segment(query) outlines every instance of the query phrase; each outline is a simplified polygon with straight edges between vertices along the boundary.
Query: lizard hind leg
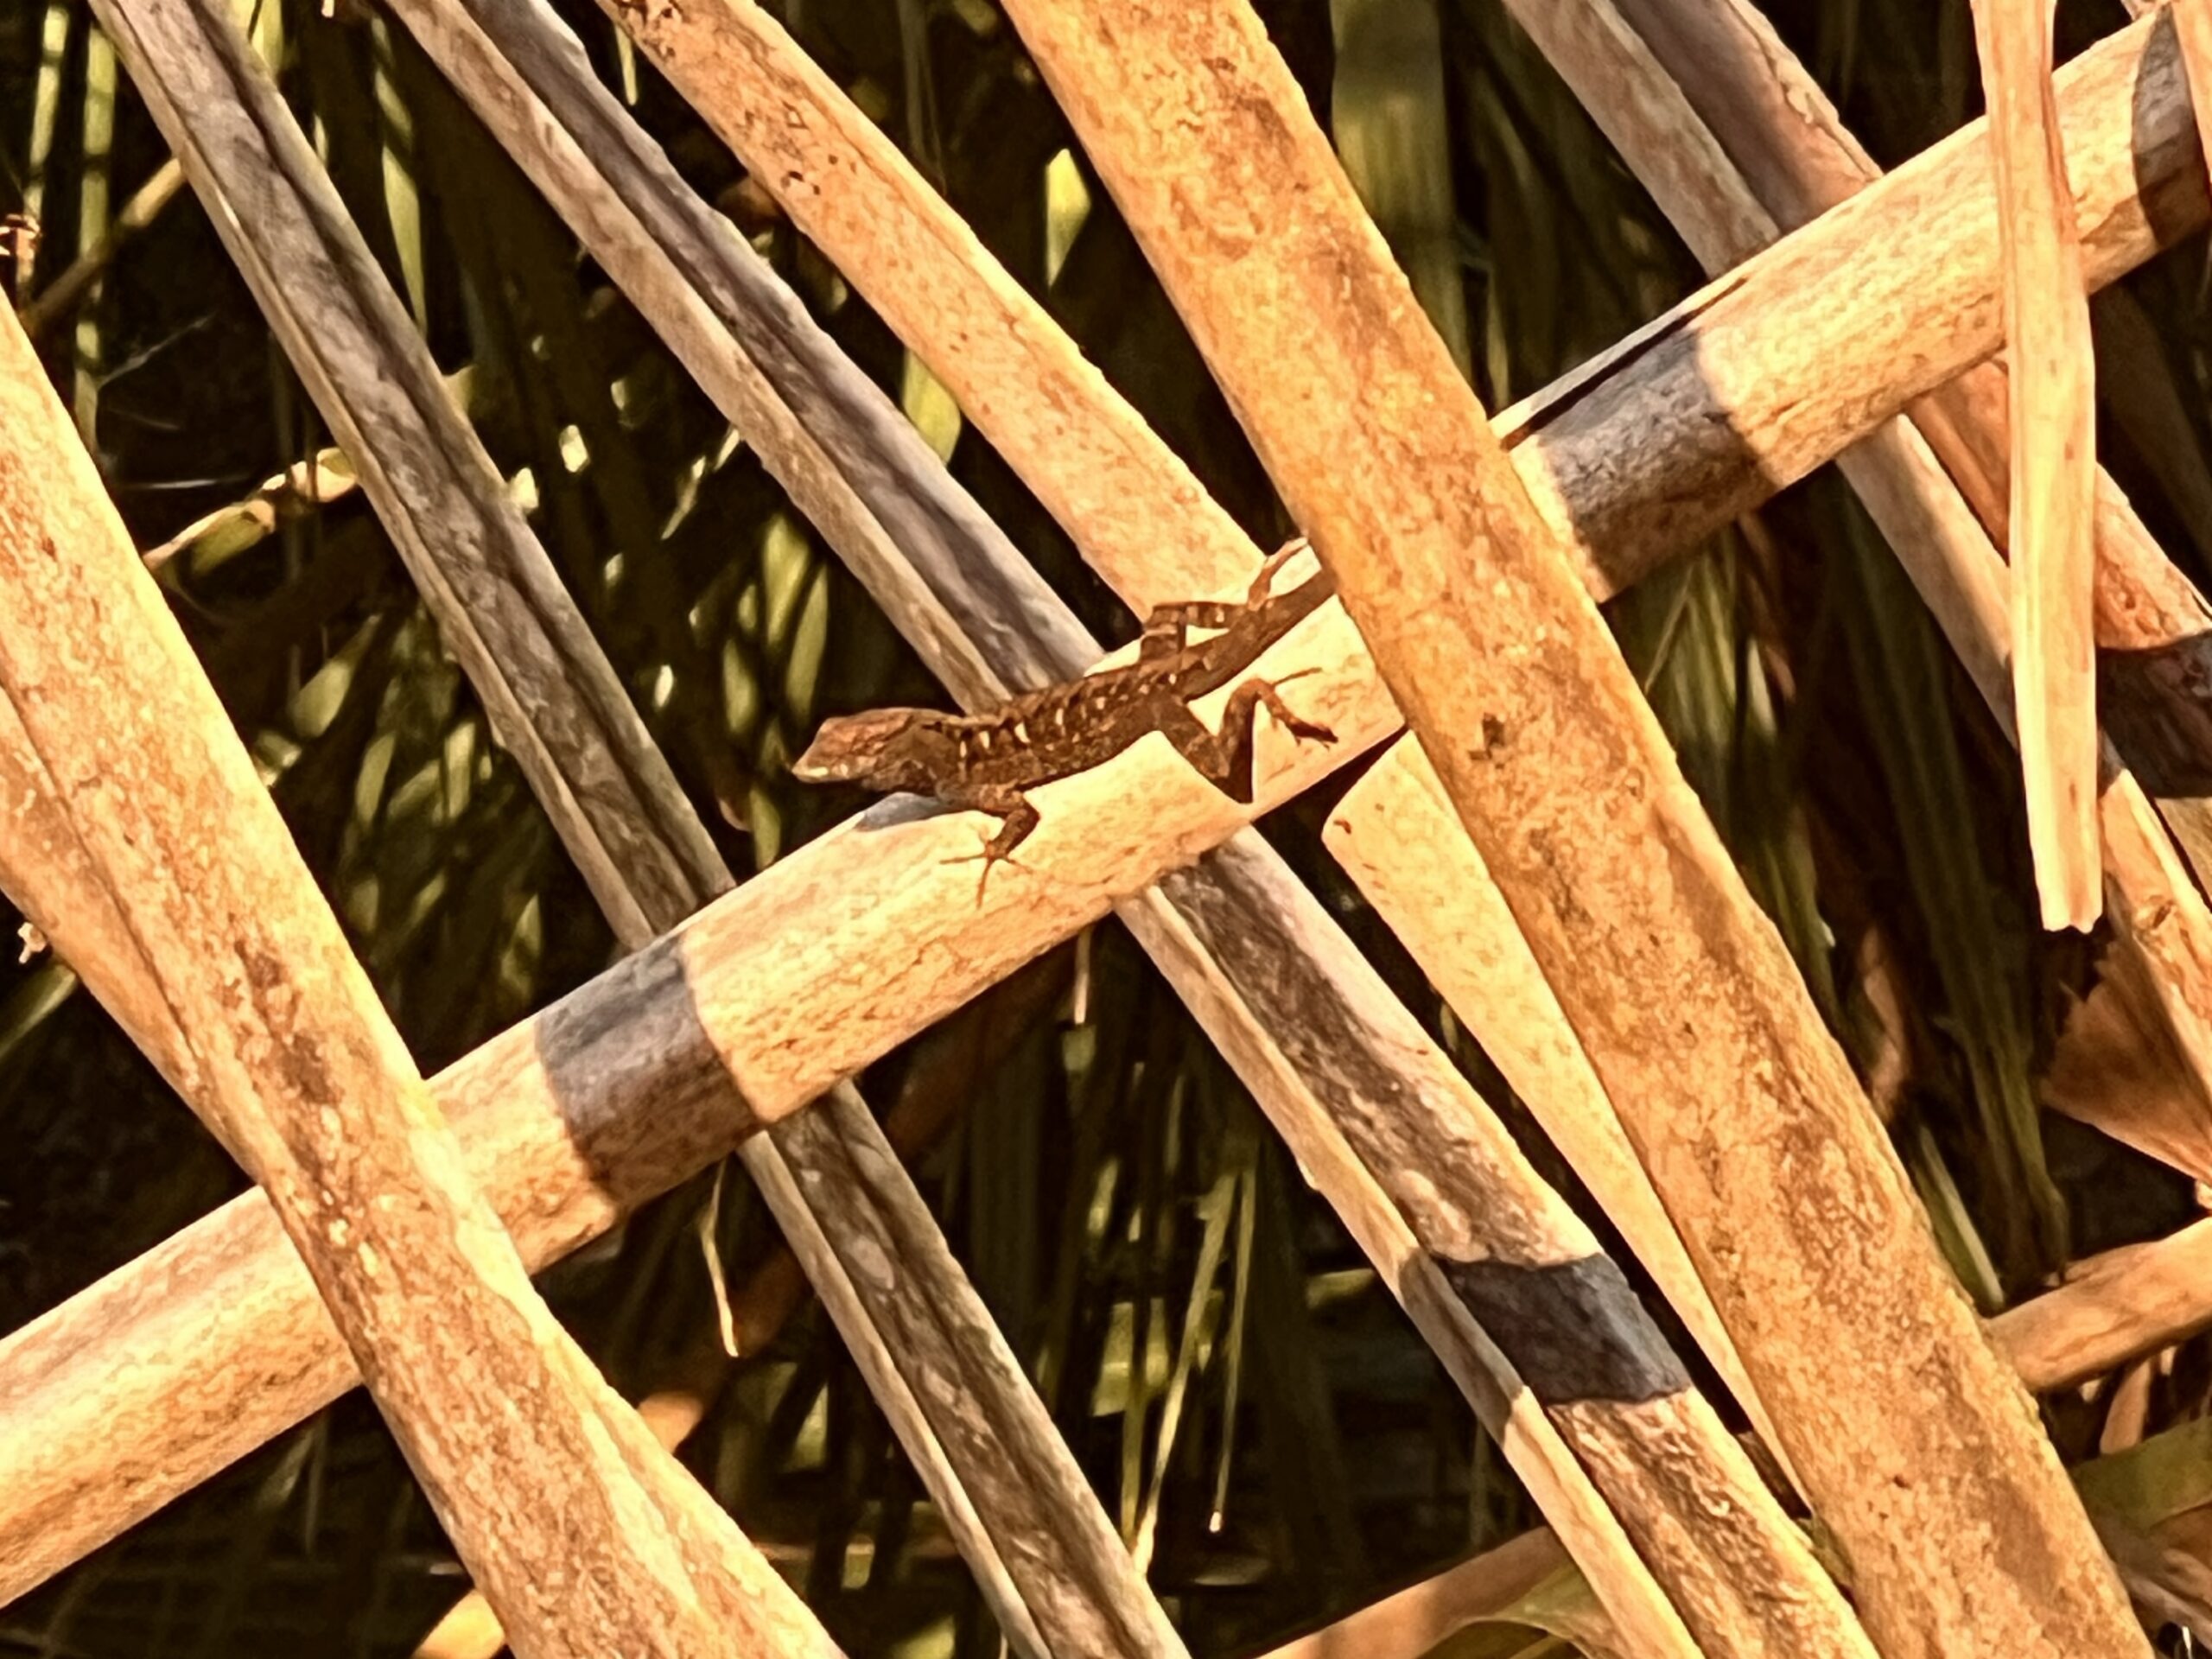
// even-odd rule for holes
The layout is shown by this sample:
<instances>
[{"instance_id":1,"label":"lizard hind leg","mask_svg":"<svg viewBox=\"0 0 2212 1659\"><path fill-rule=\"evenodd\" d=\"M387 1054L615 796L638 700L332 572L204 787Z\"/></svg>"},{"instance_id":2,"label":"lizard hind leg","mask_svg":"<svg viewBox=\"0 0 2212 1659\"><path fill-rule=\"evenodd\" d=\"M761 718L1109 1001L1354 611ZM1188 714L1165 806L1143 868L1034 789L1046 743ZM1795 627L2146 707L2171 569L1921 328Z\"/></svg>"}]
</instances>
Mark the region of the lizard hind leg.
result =
<instances>
[{"instance_id":1,"label":"lizard hind leg","mask_svg":"<svg viewBox=\"0 0 2212 1659\"><path fill-rule=\"evenodd\" d=\"M1299 740L1334 743L1337 736L1331 728L1298 716L1281 699L1274 683L1255 677L1240 684L1229 698L1218 734L1210 732L1188 706L1176 702L1160 710L1159 728L1190 765L1217 788L1243 805L1254 801L1254 741L1257 709L1262 706Z\"/></svg>"},{"instance_id":2,"label":"lizard hind leg","mask_svg":"<svg viewBox=\"0 0 2212 1659\"><path fill-rule=\"evenodd\" d=\"M1232 697L1232 701L1249 691L1261 706L1264 706L1277 722L1299 740L1333 744L1338 736L1331 727L1301 718L1287 707L1279 695L1280 686L1319 672L1317 668L1306 668L1281 677L1271 682L1255 679L1245 683Z\"/></svg>"},{"instance_id":3,"label":"lizard hind leg","mask_svg":"<svg viewBox=\"0 0 2212 1659\"><path fill-rule=\"evenodd\" d=\"M1262 708L1274 715L1274 723L1302 743L1335 743L1337 728L1291 713L1287 705L1264 678L1244 682L1255 690ZM1296 675L1285 675L1285 679L1296 679Z\"/></svg>"}]
</instances>

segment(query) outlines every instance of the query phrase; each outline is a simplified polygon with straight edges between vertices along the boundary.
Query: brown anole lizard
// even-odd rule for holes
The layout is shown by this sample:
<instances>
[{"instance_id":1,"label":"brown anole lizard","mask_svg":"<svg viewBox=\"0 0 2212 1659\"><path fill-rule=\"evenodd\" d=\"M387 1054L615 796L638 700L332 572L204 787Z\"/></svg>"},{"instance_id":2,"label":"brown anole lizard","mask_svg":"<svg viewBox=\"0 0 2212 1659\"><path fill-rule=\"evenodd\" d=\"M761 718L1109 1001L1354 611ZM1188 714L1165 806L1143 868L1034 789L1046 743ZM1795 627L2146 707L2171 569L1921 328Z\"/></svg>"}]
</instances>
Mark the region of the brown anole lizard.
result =
<instances>
[{"instance_id":1,"label":"brown anole lizard","mask_svg":"<svg viewBox=\"0 0 2212 1659\"><path fill-rule=\"evenodd\" d=\"M1332 729L1294 715L1268 680L1248 678L1230 695L1218 734L1208 731L1190 704L1230 683L1334 592L1326 570L1281 594L1271 592L1274 574L1305 543L1298 540L1268 560L1243 603L1198 601L1160 606L1147 618L1136 660L1019 696L995 709L969 715L917 709L887 709L826 721L791 771L803 782L853 782L879 792L908 791L999 817L1001 826L982 848L979 900L993 864L1007 859L1040 822L1026 791L1097 766L1154 731L1160 732L1202 776L1240 804L1253 800L1253 728L1261 705L1298 739L1334 742ZM1193 642L1192 629L1218 630Z\"/></svg>"}]
</instances>

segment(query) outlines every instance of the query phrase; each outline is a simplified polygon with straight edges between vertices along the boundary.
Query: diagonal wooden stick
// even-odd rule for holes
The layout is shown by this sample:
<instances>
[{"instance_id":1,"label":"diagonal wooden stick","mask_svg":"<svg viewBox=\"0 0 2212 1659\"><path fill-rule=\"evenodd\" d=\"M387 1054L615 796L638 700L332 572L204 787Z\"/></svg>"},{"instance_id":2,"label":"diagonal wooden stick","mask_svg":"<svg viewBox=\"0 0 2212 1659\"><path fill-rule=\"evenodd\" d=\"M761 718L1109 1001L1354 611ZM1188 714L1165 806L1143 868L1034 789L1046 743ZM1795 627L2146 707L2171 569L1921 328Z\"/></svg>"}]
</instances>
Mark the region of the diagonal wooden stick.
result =
<instances>
[{"instance_id":1,"label":"diagonal wooden stick","mask_svg":"<svg viewBox=\"0 0 2212 1659\"><path fill-rule=\"evenodd\" d=\"M26 760L43 774L57 839L111 902L118 941L151 989L182 1092L265 1192L449 1535L525 1655L835 1653L823 1630L707 1494L659 1448L548 1313L312 880L181 633L146 573L12 314L0 326L0 683Z\"/></svg>"},{"instance_id":2,"label":"diagonal wooden stick","mask_svg":"<svg viewBox=\"0 0 2212 1659\"><path fill-rule=\"evenodd\" d=\"M2097 763L2094 613L2094 367L2081 253L2053 87L2053 0L1974 0L2002 233L2012 407L2012 668L2030 837L2044 925L2088 930L2101 910L2095 808Z\"/></svg>"},{"instance_id":3,"label":"diagonal wooden stick","mask_svg":"<svg viewBox=\"0 0 2212 1659\"><path fill-rule=\"evenodd\" d=\"M1948 1654L1970 1636L2040 1655L2140 1655L2144 1646L2118 1582L2024 1397L1985 1342L1939 1259L1891 1149L1769 924L1751 901L1565 555L1364 217L1257 19L1241 5L1170 11L1129 0L1013 0L1007 10L1341 595L1567 1013L1692 1253L1817 1510L1853 1560L1862 1617L1891 1656ZM1897 1399L1936 1392L1948 1403L1941 1418L1897 1414ZM1911 1470L1908 1507L1875 1470Z\"/></svg>"},{"instance_id":4,"label":"diagonal wooden stick","mask_svg":"<svg viewBox=\"0 0 2212 1659\"><path fill-rule=\"evenodd\" d=\"M733 878L483 452L446 397L435 369L257 62L227 22L180 0L131 0L133 66L281 340L348 453L454 652L626 947L637 949L734 885ZM1008 1638L1028 1655L1088 1650L1166 1658L1181 1647L1005 1344L976 1339L992 1330L981 1300L953 1260L925 1204L854 1091L843 1085L821 1113L747 1141L739 1153L809 1272L952 1529ZM75 963L111 1006L138 999L125 964L79 954ZM49 912L67 902L50 880L25 899ZM842 516L866 521L869 506L837 497ZM874 1269L882 1261L902 1264L895 1287Z\"/></svg>"},{"instance_id":5,"label":"diagonal wooden stick","mask_svg":"<svg viewBox=\"0 0 2212 1659\"><path fill-rule=\"evenodd\" d=\"M1745 0L1569 0L1555 6L1515 0L1514 11L1711 270L1737 263L1882 177L1812 79ZM2212 918L2176 849L2203 849L2212 833L2201 798L2206 708L2163 689L2201 678L2212 632L2212 610L2162 553L2111 480L2099 479L2097 617L2109 730L2131 772L2108 769L2099 803L2107 890L2122 950L2132 952L2208 1120L2212 1122ZM2012 727L2007 575L1991 542L2006 531L2005 373L1983 364L1915 403L1910 412L1841 454L1840 463L1927 601L2002 726ZM2185 1140L2171 1133L2130 1141L2200 1176L2212 1173L2212 1133Z\"/></svg>"},{"instance_id":6,"label":"diagonal wooden stick","mask_svg":"<svg viewBox=\"0 0 2212 1659\"><path fill-rule=\"evenodd\" d=\"M1513 0L1516 13L1708 265L1738 260L1881 176L1811 79L1745 0ZM1912 415L1926 442L1901 420L1842 457L1846 470L1909 569L2001 724L2009 721L2005 574L1974 515L2002 533L2003 372L1986 365L1922 402ZM2102 799L2106 865L2120 950L2138 956L2128 977L2160 999L2181 1074L2198 1080L2198 1098L2177 1103L2132 1143L2204 1179L2212 1178L2205 1135L2177 1135L2192 1112L2201 1119L2209 1035L2200 1010L2212 1010L2212 928L2202 899L2133 777L2109 772ZM2042 1390L2108 1369L2212 1320L2212 1300L2190 1292L2194 1253L2203 1249L2202 1225L2133 1254L2115 1253L2061 1288L1998 1317L1992 1327L2031 1388ZM2100 637L2127 655L2182 660L2205 638L2206 609L2106 480L2100 499ZM2131 696L2111 709L2121 752L2147 772L2159 766L2158 730L2190 715L2169 703L2167 721ZM2158 803L2166 821L2194 830L2199 803L2175 798ZM1344 810L1388 809L1369 779L1347 798ZM2131 1125L2107 1123L2108 1131L2127 1139Z\"/></svg>"}]
</instances>

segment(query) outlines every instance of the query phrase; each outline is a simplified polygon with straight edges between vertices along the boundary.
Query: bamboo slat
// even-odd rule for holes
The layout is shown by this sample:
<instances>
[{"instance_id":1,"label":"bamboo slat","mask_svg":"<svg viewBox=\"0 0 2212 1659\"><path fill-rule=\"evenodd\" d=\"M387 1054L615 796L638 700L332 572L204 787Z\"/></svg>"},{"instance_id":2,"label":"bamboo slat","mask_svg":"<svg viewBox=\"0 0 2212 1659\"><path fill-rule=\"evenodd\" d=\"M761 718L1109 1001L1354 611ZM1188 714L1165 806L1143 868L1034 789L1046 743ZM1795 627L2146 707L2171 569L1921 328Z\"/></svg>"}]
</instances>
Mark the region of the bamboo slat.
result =
<instances>
[{"instance_id":1,"label":"bamboo slat","mask_svg":"<svg viewBox=\"0 0 2212 1659\"><path fill-rule=\"evenodd\" d=\"M220 92L194 98L185 88L211 86L213 73L185 46L184 8L169 0L134 0L134 18L149 28L137 79L160 83L172 135L289 353L349 454L452 645L626 947L637 949L734 883L552 568L442 386L434 365L240 38L213 22L200 43L261 119L232 123ZM1025 1653L1170 1655L1181 1647L1119 1540L871 1114L844 1088L818 1120L748 1141L740 1152L947 1517L1004 1630ZM71 958L109 1001L131 1002L141 992L125 963ZM67 914L83 897L50 891L17 896L34 913Z\"/></svg>"},{"instance_id":2,"label":"bamboo slat","mask_svg":"<svg viewBox=\"0 0 2212 1659\"><path fill-rule=\"evenodd\" d=\"M1608 1469L1604 1494L1637 1540L1675 1534L1670 1486L1730 1491L1729 1510L1787 1539L1756 1479L1694 1397L1641 1401L1633 1411L1590 1398L1553 1422L1510 1397L1522 1389L1447 1283L1475 1238L1494 1267L1529 1258L1531 1269L1607 1273L1589 1238L1512 1150L1510 1139L1341 934L1262 843L1248 837L1122 913L1202 1016L1294 1145L1343 1140L1345 1156L1306 1160L1338 1209L1381 1217L1367 1232L1391 1283L1415 1281L1446 1294L1408 1298L1427 1334L1520 1466L1646 1651L1678 1640L1666 1614L1638 1614L1623 1579L1645 1580L1580 1474L1558 1458L1560 1434ZM486 3L472 16L518 71L500 79L457 7L404 6L407 17L574 222L607 228L620 217L608 195L632 203L636 235L594 235L591 249L658 326L690 339L702 309L728 319L728 334L686 353L711 373L744 342L827 453L850 453L856 431L897 420L857 391L827 404L823 391L853 382L787 295L761 296L766 276L722 237L671 173L650 163L642 142L541 12ZM913 581L874 580L887 608L953 686L1025 684L1076 669L1096 650L1003 538L976 532L957 545L920 542L913 571L975 642L956 641L906 606ZM1674 1364L1641 1313L1624 1309L1581 1366L1591 1372L1670 1372ZM861 480L896 474L914 446L853 457L848 469ZM547 131L574 133L577 159L560 178L543 165ZM1380 1096L1401 1101L1404 1121L1393 1135L1378 1135L1362 1103ZM1317 1010L1363 1010L1319 1049L1312 1040ZM695 286L678 290L644 252L657 237L671 238L669 264ZM1512 1324L1562 1331L1575 1322L1545 1310L1516 1313ZM1498 1236L1488 1216L1522 1215L1514 1236ZM982 522L964 502L931 522ZM1271 1058L1295 1046L1309 1057L1294 1072ZM1742 1537L1723 1549L1756 1561L1758 1542ZM1696 1580L1711 1567L1692 1561L1688 1594L1714 1599ZM594 181L580 165L585 156L610 176ZM826 387L793 377L810 364ZM998 590L980 607L978 588Z\"/></svg>"},{"instance_id":3,"label":"bamboo slat","mask_svg":"<svg viewBox=\"0 0 2212 1659\"><path fill-rule=\"evenodd\" d=\"M2212 841L2201 784L2212 757L2212 703L2202 690L2212 683L2212 609L2158 548L2109 476L2100 474L2097 498L2097 639L2103 651L2105 721L2193 861ZM1747 0L1618 0L1618 8L1666 68L1782 230L1796 230L1882 175L1819 88ZM1999 363L1984 362L1912 404L1911 416L2000 550L2008 524L2006 375ZM1695 249L1711 270L1730 267L1767 245L1771 232L1745 238L1739 226L1735 242ZM1631 166L1646 168L1646 147L1615 135ZM1547 22L1541 9L1524 8L1521 15L1532 31ZM1643 174L1662 201L1671 200L1656 173ZM1608 102L1584 82L1600 118ZM2158 96L2146 73L2145 100Z\"/></svg>"},{"instance_id":4,"label":"bamboo slat","mask_svg":"<svg viewBox=\"0 0 2212 1659\"><path fill-rule=\"evenodd\" d=\"M0 320L0 675L22 760L44 777L46 799L9 805L45 814L111 912L158 1010L181 1092L261 1185L449 1536L526 1655L835 1653L817 1623L709 1497L655 1444L545 1308L302 860L181 631L144 570L13 315ZM11 1437L47 1432L36 1421L9 1418Z\"/></svg>"},{"instance_id":5,"label":"bamboo slat","mask_svg":"<svg viewBox=\"0 0 2212 1659\"><path fill-rule=\"evenodd\" d=\"M1774 224L1802 224L1880 175L1808 75L1745 0L1570 0L1560 5L1516 3L1516 15L1709 265L1739 259L1775 236ZM1988 458L2002 455L2003 373L1987 365L1945 387L1842 457L1845 470L1899 554L2000 723L2008 722L2006 577L1973 514L2002 534L2002 485L1991 491ZM2204 1093L2212 1068L2212 918L2135 778L2109 765L2102 798L2104 856L2121 950L2137 954L2140 980L2161 1006L2183 1069ZM2099 518L2101 637L2124 654L2109 677L2126 689L2129 658L2159 658L2179 667L2212 638L2212 613L2159 551L2107 479ZM2121 696L2113 709L2122 752L2158 777L2201 769L2201 722L2181 672L2171 696ZM2212 1172L2204 1135L2181 1140L2163 1117L2141 1132L2131 1122L2107 1123L2108 1131L2205 1179ZM2188 1300L2160 1279L2148 1256L2146 1332L2190 1322ZM2098 1275L2108 1352L2129 1323L2118 1306L2121 1277ZM2165 817L2193 823L2200 804L2184 798L2160 803ZM2030 1355L2022 1361L2031 1386L2046 1387L2047 1362ZM1624 41L1631 49L1592 50L1592 42ZM1344 804L1363 805L1364 785Z\"/></svg>"},{"instance_id":6,"label":"bamboo slat","mask_svg":"<svg viewBox=\"0 0 2212 1659\"><path fill-rule=\"evenodd\" d=\"M2212 1326L2212 1220L2204 1220L2158 1240L2108 1251L2073 1265L2062 1284L1996 1316L1991 1323L1992 1336L2017 1366L2028 1387L2039 1392L2073 1386L2111 1371Z\"/></svg>"},{"instance_id":7,"label":"bamboo slat","mask_svg":"<svg viewBox=\"0 0 2212 1659\"><path fill-rule=\"evenodd\" d=\"M1629 359L1541 393L1497 417L1510 443L1533 428L1544 465L1521 464L1541 507L1583 541L1595 568L1592 588L1603 598L1836 454L1890 416L1998 352L2003 339L1998 231L1983 124L1974 122L1685 300L1624 349ZM2206 221L2208 205L2189 103L2170 29L2155 16L2117 31L2063 67L2056 79L2088 286L2098 289ZM1608 448L1598 434L1634 412L1649 419L1646 442ZM1792 291L1800 297L1795 310L1772 302Z\"/></svg>"},{"instance_id":8,"label":"bamboo slat","mask_svg":"<svg viewBox=\"0 0 2212 1659\"><path fill-rule=\"evenodd\" d=\"M1352 194L1259 21L1241 6L1173 14L1112 0L1077 8L1012 0L1008 11L1301 527L1307 531L1565 1009L1698 1265L1815 1506L1853 1560L1860 1613L1887 1653L1937 1656L1977 1642L2049 1654L2140 1654L2145 1647L2123 1592L2019 1385L1990 1350L1933 1244L1897 1159L1769 923L1751 899L1583 588Z\"/></svg>"},{"instance_id":9,"label":"bamboo slat","mask_svg":"<svg viewBox=\"0 0 2212 1659\"><path fill-rule=\"evenodd\" d=\"M1986 98L2003 248L2011 409L2012 658L2016 734L2023 760L2030 842L2044 927L2088 929L2101 910L2095 808L2098 754L2094 631L2094 395L2088 298L2051 81L2055 54L2052 0L1975 0L1974 9Z\"/></svg>"},{"instance_id":10,"label":"bamboo slat","mask_svg":"<svg viewBox=\"0 0 2212 1659\"><path fill-rule=\"evenodd\" d=\"M1771 242L1779 223L1801 222L1878 176L1813 83L1753 11L1728 0L1573 0L1560 5L1516 4L1516 15L1708 265L1716 268ZM1941 442L1955 474L1978 477L1986 441L1988 374L2001 405L2003 375L1980 369L1915 406L1918 432L1897 420L1846 452L1840 461L1932 607L2002 726L2011 728L2006 572L1929 443ZM2183 1066L2212 1103L2212 918L2134 778L2110 767L2099 802L2105 866L2123 948L2135 950ZM2110 679L2126 689L2143 652L2177 663L2202 650L2212 617L2106 480L2100 536L2105 636L2129 653L2110 665ZM2189 775L2202 721L2186 673L2175 673L2167 696L2124 690L2115 706L2129 759L2143 754L2159 776ZM1460 919L1446 906L1409 913L1403 931L1409 947L1440 980L1457 979L1444 937L1472 924L1464 888L1457 888ZM2212 1148L2174 1136L2168 1126L2110 1122L2110 1132L2199 1175L2212 1166ZM1408 792L1395 777L1379 776L1356 790L1345 808L1385 814ZM2165 804L2166 815L2192 828L2202 804L2186 797Z\"/></svg>"},{"instance_id":11,"label":"bamboo slat","mask_svg":"<svg viewBox=\"0 0 2212 1659\"><path fill-rule=\"evenodd\" d=\"M1515 13L1712 270L1737 262L1881 176L1808 75L1745 0L1574 0L1557 6L1516 3ZM2171 791L2159 808L2185 846L2205 839L2200 779L2208 753L2204 688L2212 611L2159 550L2109 479L2100 480L2098 619L2115 739L2138 777L2108 767L2100 802L2104 862L2122 948L2133 950L2184 1069L2212 1111L2212 916L2147 802L2140 775ZM1840 465L1902 559L2001 725L2011 727L2007 581L1989 537L2004 535L2004 373L1986 364L1915 403L1908 423L1895 420L1842 454ZM2111 1132L2200 1176L2212 1167L2212 1147L2114 1123Z\"/></svg>"}]
</instances>

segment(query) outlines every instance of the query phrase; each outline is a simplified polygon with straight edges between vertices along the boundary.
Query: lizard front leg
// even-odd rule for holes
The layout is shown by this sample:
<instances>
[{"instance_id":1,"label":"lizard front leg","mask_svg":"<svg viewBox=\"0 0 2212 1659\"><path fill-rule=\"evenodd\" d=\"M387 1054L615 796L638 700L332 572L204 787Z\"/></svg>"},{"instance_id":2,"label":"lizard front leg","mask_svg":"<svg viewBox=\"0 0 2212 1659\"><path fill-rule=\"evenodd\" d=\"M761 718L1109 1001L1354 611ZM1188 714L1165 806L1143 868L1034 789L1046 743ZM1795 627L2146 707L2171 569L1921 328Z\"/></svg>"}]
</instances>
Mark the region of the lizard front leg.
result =
<instances>
[{"instance_id":1,"label":"lizard front leg","mask_svg":"<svg viewBox=\"0 0 2212 1659\"><path fill-rule=\"evenodd\" d=\"M1247 805L1254 800L1253 773L1254 739L1257 709L1263 705L1281 725L1300 740L1333 743L1337 738L1332 728L1299 717L1284 703L1273 682L1255 678L1242 683L1230 696L1225 709L1219 734L1210 733L1194 712L1179 700L1163 702L1156 715L1156 725L1192 767L1232 799Z\"/></svg>"},{"instance_id":2,"label":"lizard front leg","mask_svg":"<svg viewBox=\"0 0 2212 1659\"><path fill-rule=\"evenodd\" d=\"M1007 785L962 786L940 791L938 798L955 808L983 811L1001 819L997 831L986 840L979 853L942 861L949 864L982 861L983 865L977 888L977 905L982 903L991 869L996 862L1016 862L1011 855L1037 828L1041 816L1018 788Z\"/></svg>"}]
</instances>

